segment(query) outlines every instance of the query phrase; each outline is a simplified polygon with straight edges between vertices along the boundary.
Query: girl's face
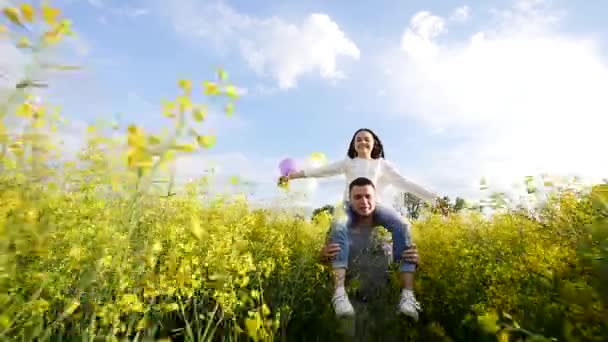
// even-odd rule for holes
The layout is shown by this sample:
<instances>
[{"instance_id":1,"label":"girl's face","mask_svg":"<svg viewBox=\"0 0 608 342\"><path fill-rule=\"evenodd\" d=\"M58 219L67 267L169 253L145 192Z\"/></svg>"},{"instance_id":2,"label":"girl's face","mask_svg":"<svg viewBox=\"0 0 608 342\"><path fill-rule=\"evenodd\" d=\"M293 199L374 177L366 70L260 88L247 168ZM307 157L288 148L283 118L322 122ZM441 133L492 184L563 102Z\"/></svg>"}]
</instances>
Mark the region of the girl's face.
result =
<instances>
[{"instance_id":1,"label":"girl's face","mask_svg":"<svg viewBox=\"0 0 608 342\"><path fill-rule=\"evenodd\" d=\"M367 131L361 131L356 134L354 142L355 151L357 152L357 156L361 158L367 158L371 157L371 153L374 147L374 139L372 135Z\"/></svg>"}]
</instances>

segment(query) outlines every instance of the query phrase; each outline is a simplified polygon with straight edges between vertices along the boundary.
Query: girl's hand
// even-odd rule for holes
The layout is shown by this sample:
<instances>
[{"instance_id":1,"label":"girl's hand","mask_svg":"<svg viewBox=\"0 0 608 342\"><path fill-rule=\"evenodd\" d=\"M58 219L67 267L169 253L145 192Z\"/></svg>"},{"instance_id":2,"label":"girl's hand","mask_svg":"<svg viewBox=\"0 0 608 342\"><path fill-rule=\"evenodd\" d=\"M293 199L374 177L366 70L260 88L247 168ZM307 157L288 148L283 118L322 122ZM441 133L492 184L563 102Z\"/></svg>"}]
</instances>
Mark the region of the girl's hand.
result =
<instances>
[{"instance_id":1,"label":"girl's hand","mask_svg":"<svg viewBox=\"0 0 608 342\"><path fill-rule=\"evenodd\" d=\"M305 178L304 172L302 171L294 171L296 172L291 172L287 177L289 180Z\"/></svg>"},{"instance_id":2,"label":"girl's hand","mask_svg":"<svg viewBox=\"0 0 608 342\"><path fill-rule=\"evenodd\" d=\"M290 173L286 176L280 176L278 181L278 185L283 187L288 185L289 181L294 179L305 178L303 171L299 171Z\"/></svg>"},{"instance_id":3,"label":"girl's hand","mask_svg":"<svg viewBox=\"0 0 608 342\"><path fill-rule=\"evenodd\" d=\"M280 176L277 183L278 185L278 186L282 187L286 186L289 182L289 177L287 176Z\"/></svg>"}]
</instances>

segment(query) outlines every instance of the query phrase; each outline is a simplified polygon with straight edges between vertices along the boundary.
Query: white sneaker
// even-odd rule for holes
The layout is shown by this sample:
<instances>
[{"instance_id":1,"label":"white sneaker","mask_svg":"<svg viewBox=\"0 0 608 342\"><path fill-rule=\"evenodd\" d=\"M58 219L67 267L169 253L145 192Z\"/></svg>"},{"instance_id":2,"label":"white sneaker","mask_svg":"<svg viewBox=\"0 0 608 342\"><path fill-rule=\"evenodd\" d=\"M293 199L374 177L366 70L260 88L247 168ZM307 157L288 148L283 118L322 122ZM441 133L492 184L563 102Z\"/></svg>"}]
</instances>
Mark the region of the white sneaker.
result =
<instances>
[{"instance_id":1,"label":"white sneaker","mask_svg":"<svg viewBox=\"0 0 608 342\"><path fill-rule=\"evenodd\" d=\"M419 302L415 298L414 293L410 291L404 292L406 291L402 292L402 293L399 305L399 312L414 319L416 322L419 317L419 312L421 308Z\"/></svg>"},{"instance_id":2,"label":"white sneaker","mask_svg":"<svg viewBox=\"0 0 608 342\"><path fill-rule=\"evenodd\" d=\"M346 294L341 294L343 295L335 295L332 300L333 305L337 316L341 317L346 316L353 316L354 314L354 309L348 298Z\"/></svg>"}]
</instances>

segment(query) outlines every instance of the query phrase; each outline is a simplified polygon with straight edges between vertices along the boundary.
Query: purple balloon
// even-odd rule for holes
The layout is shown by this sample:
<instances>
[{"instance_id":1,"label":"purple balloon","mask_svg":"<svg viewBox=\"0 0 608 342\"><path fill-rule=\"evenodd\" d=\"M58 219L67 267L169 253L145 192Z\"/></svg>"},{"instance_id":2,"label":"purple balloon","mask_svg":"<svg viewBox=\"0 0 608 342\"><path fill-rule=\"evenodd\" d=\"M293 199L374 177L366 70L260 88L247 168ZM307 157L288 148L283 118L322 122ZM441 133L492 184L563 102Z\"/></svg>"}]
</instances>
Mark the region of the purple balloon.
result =
<instances>
[{"instance_id":1,"label":"purple balloon","mask_svg":"<svg viewBox=\"0 0 608 342\"><path fill-rule=\"evenodd\" d=\"M291 173L296 171L296 165L294 160L290 158L289 158L282 160L279 165L279 169L282 176L286 176Z\"/></svg>"}]
</instances>

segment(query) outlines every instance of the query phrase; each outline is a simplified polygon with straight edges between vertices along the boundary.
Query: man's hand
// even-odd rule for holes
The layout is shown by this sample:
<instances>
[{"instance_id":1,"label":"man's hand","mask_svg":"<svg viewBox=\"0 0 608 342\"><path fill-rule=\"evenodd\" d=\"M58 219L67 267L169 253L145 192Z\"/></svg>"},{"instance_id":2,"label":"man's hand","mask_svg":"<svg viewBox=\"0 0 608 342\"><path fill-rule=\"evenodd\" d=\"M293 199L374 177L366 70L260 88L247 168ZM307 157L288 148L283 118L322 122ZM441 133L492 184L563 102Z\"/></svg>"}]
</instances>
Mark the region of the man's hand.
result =
<instances>
[{"instance_id":1,"label":"man's hand","mask_svg":"<svg viewBox=\"0 0 608 342\"><path fill-rule=\"evenodd\" d=\"M321 259L325 261L329 261L332 258L337 254L338 254L341 249L339 245L340 244L326 244L322 249L320 255L321 255Z\"/></svg>"},{"instance_id":2,"label":"man's hand","mask_svg":"<svg viewBox=\"0 0 608 342\"><path fill-rule=\"evenodd\" d=\"M412 263L417 265L419 261L419 255L418 257L417 247L413 243L412 246L404 251L402 255L402 257L405 262Z\"/></svg>"}]
</instances>

